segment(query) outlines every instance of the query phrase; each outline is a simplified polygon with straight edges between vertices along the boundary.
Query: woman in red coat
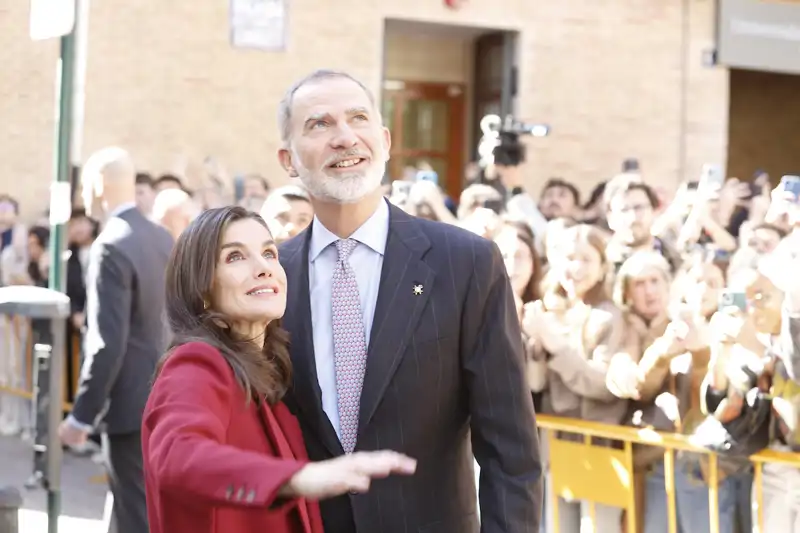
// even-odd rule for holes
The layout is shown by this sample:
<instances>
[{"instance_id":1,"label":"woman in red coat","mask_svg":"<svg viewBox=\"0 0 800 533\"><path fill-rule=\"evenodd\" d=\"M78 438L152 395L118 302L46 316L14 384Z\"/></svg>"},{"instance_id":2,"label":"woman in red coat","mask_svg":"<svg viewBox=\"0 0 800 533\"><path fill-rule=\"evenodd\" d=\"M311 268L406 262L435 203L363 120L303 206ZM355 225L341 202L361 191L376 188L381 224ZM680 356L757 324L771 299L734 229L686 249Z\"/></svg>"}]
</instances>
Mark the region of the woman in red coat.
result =
<instances>
[{"instance_id":1,"label":"woman in red coat","mask_svg":"<svg viewBox=\"0 0 800 533\"><path fill-rule=\"evenodd\" d=\"M415 461L393 452L358 453L314 464L308 461L299 424L281 401L292 379L287 334L278 323L286 307L286 277L277 258L277 249L263 219L237 206L209 210L200 215L178 239L167 272L166 298L167 316L174 338L172 347L160 364L144 415L142 434L147 502L151 533L322 533L322 524L316 500L353 491L367 491L371 478L414 473Z\"/></svg>"}]
</instances>

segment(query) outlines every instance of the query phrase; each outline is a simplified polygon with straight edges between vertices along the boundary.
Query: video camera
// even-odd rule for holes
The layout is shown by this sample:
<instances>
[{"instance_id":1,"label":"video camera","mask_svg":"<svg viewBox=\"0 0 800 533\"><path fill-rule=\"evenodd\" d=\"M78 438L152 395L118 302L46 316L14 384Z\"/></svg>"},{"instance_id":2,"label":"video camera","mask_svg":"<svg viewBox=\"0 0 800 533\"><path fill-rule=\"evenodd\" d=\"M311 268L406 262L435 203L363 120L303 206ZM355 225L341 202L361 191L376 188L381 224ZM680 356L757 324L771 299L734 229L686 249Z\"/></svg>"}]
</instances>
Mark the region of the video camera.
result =
<instances>
[{"instance_id":1,"label":"video camera","mask_svg":"<svg viewBox=\"0 0 800 533\"><path fill-rule=\"evenodd\" d=\"M517 166L525 161L525 146L518 140L522 136L544 137L550 134L550 127L544 124L533 124L522 122L516 119L511 115L507 115L504 120L498 115L489 114L483 117L480 122L480 127L483 134L478 146L479 162L480 168L484 170L491 165L510 166Z\"/></svg>"}]
</instances>

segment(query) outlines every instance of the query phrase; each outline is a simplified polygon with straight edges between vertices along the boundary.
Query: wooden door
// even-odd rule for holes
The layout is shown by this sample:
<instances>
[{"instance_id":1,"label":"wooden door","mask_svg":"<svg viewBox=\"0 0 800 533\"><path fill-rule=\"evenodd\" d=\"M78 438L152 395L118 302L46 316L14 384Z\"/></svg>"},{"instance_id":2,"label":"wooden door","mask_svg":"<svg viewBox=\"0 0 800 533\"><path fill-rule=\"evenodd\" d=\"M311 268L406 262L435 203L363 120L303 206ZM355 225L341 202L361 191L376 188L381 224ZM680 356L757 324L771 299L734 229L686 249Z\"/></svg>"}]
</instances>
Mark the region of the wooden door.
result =
<instances>
[{"instance_id":1,"label":"wooden door","mask_svg":"<svg viewBox=\"0 0 800 533\"><path fill-rule=\"evenodd\" d=\"M438 175L439 184L451 198L457 199L460 195L463 182L465 130L464 86L460 84L445 84L389 81L385 85L383 100L383 115L386 125L390 129L392 137L391 159L389 165L389 172L392 179L403 178L404 169L408 166L415 166L421 162L428 162Z\"/></svg>"}]
</instances>

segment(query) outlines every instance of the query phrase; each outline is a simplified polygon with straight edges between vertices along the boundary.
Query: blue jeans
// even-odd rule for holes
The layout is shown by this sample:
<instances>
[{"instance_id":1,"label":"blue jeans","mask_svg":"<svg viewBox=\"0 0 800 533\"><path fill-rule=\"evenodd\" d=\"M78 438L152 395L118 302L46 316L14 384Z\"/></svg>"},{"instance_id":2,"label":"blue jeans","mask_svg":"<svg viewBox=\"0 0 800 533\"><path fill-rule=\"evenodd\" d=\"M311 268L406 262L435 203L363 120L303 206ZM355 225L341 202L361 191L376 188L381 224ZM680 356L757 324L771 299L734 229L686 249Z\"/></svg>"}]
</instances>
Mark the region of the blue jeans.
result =
<instances>
[{"instance_id":1,"label":"blue jeans","mask_svg":"<svg viewBox=\"0 0 800 533\"><path fill-rule=\"evenodd\" d=\"M703 478L697 460L676 460L675 477L677 526L679 533L708 533L710 529L708 487ZM750 510L750 494L744 492L744 486L749 487L752 482L752 474L748 472L727 476L719 486L719 533L734 533L737 516L737 507L743 510ZM644 533L668 533L668 513L663 462L656 465L646 479L645 498ZM743 523L743 531L751 531L751 523ZM739 520L751 522L748 512L747 517L741 516ZM746 498L744 502L739 500Z\"/></svg>"}]
</instances>

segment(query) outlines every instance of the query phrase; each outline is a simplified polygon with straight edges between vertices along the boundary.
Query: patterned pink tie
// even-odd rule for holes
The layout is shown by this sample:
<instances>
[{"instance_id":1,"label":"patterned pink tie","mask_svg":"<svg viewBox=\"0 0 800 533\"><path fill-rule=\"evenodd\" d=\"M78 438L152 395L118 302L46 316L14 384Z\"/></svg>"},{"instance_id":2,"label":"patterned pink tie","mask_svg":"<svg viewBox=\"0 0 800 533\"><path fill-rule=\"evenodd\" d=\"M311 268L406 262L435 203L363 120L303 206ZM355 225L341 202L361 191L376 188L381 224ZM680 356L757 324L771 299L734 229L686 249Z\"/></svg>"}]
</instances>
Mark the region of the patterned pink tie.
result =
<instances>
[{"instance_id":1,"label":"patterned pink tie","mask_svg":"<svg viewBox=\"0 0 800 533\"><path fill-rule=\"evenodd\" d=\"M367 351L365 331L355 273L349 262L349 256L357 245L357 241L350 239L336 241L338 256L337 266L334 270L332 285L332 316L334 352L341 439L341 443L346 453L351 453L355 447L357 435L361 391L366 368Z\"/></svg>"}]
</instances>

